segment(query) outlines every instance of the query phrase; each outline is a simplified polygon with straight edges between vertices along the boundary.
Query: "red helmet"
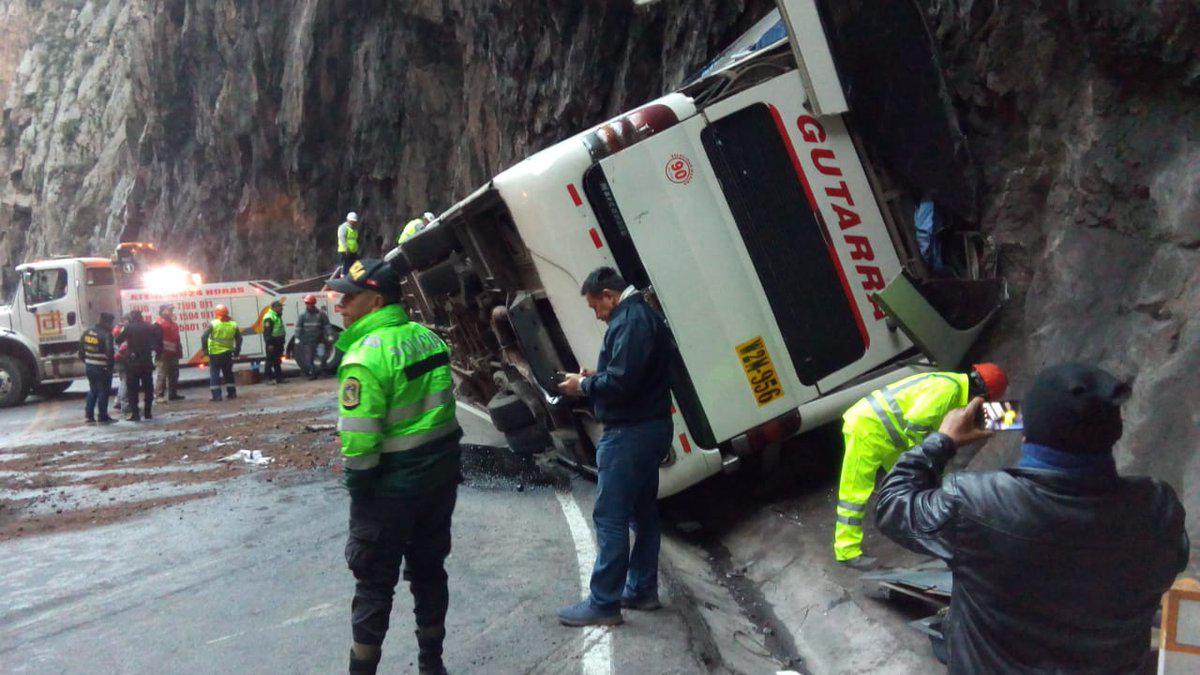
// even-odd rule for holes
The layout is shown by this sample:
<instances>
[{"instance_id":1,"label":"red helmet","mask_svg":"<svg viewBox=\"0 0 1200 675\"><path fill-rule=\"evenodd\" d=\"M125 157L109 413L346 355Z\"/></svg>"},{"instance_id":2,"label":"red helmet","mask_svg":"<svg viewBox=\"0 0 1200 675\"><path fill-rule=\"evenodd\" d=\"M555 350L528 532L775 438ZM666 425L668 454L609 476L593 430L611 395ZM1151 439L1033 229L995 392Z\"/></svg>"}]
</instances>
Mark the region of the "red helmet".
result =
<instances>
[{"instance_id":1,"label":"red helmet","mask_svg":"<svg viewBox=\"0 0 1200 675\"><path fill-rule=\"evenodd\" d=\"M1008 383L1006 374L999 366L993 363L980 363L972 366L973 370L980 376L986 388L988 396L988 400L995 401L1001 400L1007 388Z\"/></svg>"},{"instance_id":2,"label":"red helmet","mask_svg":"<svg viewBox=\"0 0 1200 675\"><path fill-rule=\"evenodd\" d=\"M315 305L317 301L317 297L313 294L307 294L303 300L304 304L309 305Z\"/></svg>"},{"instance_id":3,"label":"red helmet","mask_svg":"<svg viewBox=\"0 0 1200 675\"><path fill-rule=\"evenodd\" d=\"M223 304L219 304L215 306L214 312L217 317L229 317L229 311L227 307Z\"/></svg>"}]
</instances>

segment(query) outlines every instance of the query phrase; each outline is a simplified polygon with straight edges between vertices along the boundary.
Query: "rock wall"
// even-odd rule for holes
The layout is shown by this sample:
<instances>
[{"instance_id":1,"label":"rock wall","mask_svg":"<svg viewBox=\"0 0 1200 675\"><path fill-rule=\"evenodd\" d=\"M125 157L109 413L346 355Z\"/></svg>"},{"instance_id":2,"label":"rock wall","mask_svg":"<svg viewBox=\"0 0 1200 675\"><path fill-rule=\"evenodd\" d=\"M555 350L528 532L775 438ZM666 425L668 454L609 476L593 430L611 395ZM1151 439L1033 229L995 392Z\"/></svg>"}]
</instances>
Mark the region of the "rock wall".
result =
<instances>
[{"instance_id":1,"label":"rock wall","mask_svg":"<svg viewBox=\"0 0 1200 675\"><path fill-rule=\"evenodd\" d=\"M360 212L374 253L415 213L445 208L508 164L567 135L669 90L768 10L770 0L671 0L640 7L630 2L485 0L54 0L0 0L0 93L7 91L0 117L0 261L10 289L12 264L49 253L110 252L117 241L149 240L213 278L245 276L288 278L322 273L331 264L336 226L350 209Z\"/></svg>"},{"instance_id":2,"label":"rock wall","mask_svg":"<svg viewBox=\"0 0 1200 675\"><path fill-rule=\"evenodd\" d=\"M985 201L982 226L1002 247L1001 267L1014 295L979 352L1010 367L1018 398L1041 366L1066 360L1093 361L1134 382L1134 395L1125 408L1125 435L1117 450L1122 471L1150 474L1172 482L1189 509L1188 525L1194 541L1200 538L1200 125L1200 4L1183 1L1094 2L927 0L929 13L972 147L983 167ZM982 468L1012 462L1018 450L1018 438L992 442L974 463Z\"/></svg>"}]
</instances>

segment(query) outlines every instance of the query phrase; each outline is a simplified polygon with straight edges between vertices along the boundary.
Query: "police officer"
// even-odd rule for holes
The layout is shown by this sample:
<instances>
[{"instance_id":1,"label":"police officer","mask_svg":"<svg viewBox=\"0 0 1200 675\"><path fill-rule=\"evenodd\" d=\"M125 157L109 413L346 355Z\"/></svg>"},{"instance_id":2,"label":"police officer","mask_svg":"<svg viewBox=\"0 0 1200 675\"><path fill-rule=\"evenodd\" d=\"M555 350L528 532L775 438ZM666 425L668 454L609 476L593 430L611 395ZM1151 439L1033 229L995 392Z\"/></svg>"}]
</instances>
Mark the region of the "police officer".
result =
<instances>
[{"instance_id":1,"label":"police officer","mask_svg":"<svg viewBox=\"0 0 1200 675\"><path fill-rule=\"evenodd\" d=\"M874 490L877 470L890 471L902 453L920 444L926 435L936 430L949 410L964 407L973 397L982 396L999 401L1007 387L1007 379L1003 370L993 363L974 364L970 373L936 372L914 375L871 393L853 405L843 416L845 451L840 477L834 539L835 559L842 564L862 571L875 567L876 559L862 554L863 525L868 500Z\"/></svg>"},{"instance_id":2,"label":"police officer","mask_svg":"<svg viewBox=\"0 0 1200 675\"><path fill-rule=\"evenodd\" d=\"M358 216L356 212L350 212L343 223L338 226L337 234L338 246L337 250L340 258L340 272L343 276L352 264L359 258L359 245Z\"/></svg>"},{"instance_id":3,"label":"police officer","mask_svg":"<svg viewBox=\"0 0 1200 675\"><path fill-rule=\"evenodd\" d=\"M232 400L238 398L233 377L233 359L240 355L242 344L242 338L238 325L230 317L228 307L218 304L214 310L215 317L201 337L201 345L209 361L210 390L213 402L222 400L221 386L223 377L228 398Z\"/></svg>"},{"instance_id":4,"label":"police officer","mask_svg":"<svg viewBox=\"0 0 1200 675\"><path fill-rule=\"evenodd\" d=\"M127 345L127 353L124 360L126 388L125 417L130 421L151 420L152 416L154 357L162 352L162 334L158 327L145 321L140 310L134 309L129 314L129 321L115 339L116 343ZM139 392L144 400L143 411L138 408Z\"/></svg>"},{"instance_id":5,"label":"police officer","mask_svg":"<svg viewBox=\"0 0 1200 675\"><path fill-rule=\"evenodd\" d=\"M317 297L311 293L304 297L305 309L296 320L294 339L296 360L309 379L317 379L324 367L324 357L318 358L318 347L328 339L331 331L330 321L326 314L316 307Z\"/></svg>"},{"instance_id":6,"label":"police officer","mask_svg":"<svg viewBox=\"0 0 1200 675\"><path fill-rule=\"evenodd\" d=\"M266 363L265 376L269 378L274 377L274 384L282 384L284 380L281 365L281 361L285 348L285 326L281 316L283 305L282 300L276 299L269 307L262 321L262 334L264 338L266 351Z\"/></svg>"},{"instance_id":7,"label":"police officer","mask_svg":"<svg viewBox=\"0 0 1200 675\"><path fill-rule=\"evenodd\" d=\"M402 563L413 596L420 673L445 673L441 657L449 595L444 562L451 545L451 520L460 479L460 429L456 419L449 349L431 330L410 321L400 303L400 280L386 261L365 259L353 263L345 276L331 280L328 287L343 294L336 307L346 327L335 346L344 353L339 369L339 426L345 481L351 496L349 534L345 555L357 583L352 608L351 673L376 673Z\"/></svg>"},{"instance_id":8,"label":"police officer","mask_svg":"<svg viewBox=\"0 0 1200 675\"><path fill-rule=\"evenodd\" d=\"M89 386L85 404L85 423L111 423L115 421L108 415L108 399L111 387L114 358L114 349L112 332L114 317L109 313L102 313L94 326L83 333L80 341L79 356L84 363Z\"/></svg>"}]
</instances>

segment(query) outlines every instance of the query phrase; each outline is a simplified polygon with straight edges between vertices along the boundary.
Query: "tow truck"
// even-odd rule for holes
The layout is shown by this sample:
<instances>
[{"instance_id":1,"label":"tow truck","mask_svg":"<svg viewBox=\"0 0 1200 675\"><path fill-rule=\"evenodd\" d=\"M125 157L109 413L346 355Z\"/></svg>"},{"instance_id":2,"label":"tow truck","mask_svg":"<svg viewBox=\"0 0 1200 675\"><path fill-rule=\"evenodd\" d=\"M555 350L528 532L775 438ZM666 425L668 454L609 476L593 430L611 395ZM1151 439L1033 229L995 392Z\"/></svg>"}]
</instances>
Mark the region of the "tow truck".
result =
<instances>
[{"instance_id":1,"label":"tow truck","mask_svg":"<svg viewBox=\"0 0 1200 675\"><path fill-rule=\"evenodd\" d=\"M976 190L969 153L947 98L929 32L914 2L890 1L856 12L851 3L779 0L778 7L677 91L583 131L512 166L436 217L430 225L385 256L405 277L406 303L417 319L433 327L451 345L459 402L488 414L516 453L545 453L585 471L595 471L595 446L602 429L585 401L559 395L555 374L594 365L605 331L580 296L581 282L595 267L613 266L665 316L679 351L672 369L674 444L660 469L660 498L677 492L789 438L835 420L859 397L913 373L957 366L1005 295L987 239L972 231L949 237L945 247L957 273L938 277L926 267L913 234L917 201L929 197L952 218L972 219Z\"/></svg>"},{"instance_id":2,"label":"tow truck","mask_svg":"<svg viewBox=\"0 0 1200 675\"><path fill-rule=\"evenodd\" d=\"M265 358L265 344L261 335L262 319L271 303L277 299L284 302L283 318L289 333L304 306L302 297L323 287L324 276L288 284L267 280L252 280L205 283L200 275L168 261L153 243L127 242L118 245L111 258L57 256L16 266L20 282L9 305L0 307L0 407L19 405L31 392L49 398L65 392L74 379L84 376L84 367L77 354L81 333L98 321L103 312L120 318L137 309L151 321L162 304L174 304L183 353L181 366L202 366L207 363L200 342L218 304L225 304L244 335L240 361L252 361ZM330 315L334 304L326 294L318 294L318 308Z\"/></svg>"}]
</instances>

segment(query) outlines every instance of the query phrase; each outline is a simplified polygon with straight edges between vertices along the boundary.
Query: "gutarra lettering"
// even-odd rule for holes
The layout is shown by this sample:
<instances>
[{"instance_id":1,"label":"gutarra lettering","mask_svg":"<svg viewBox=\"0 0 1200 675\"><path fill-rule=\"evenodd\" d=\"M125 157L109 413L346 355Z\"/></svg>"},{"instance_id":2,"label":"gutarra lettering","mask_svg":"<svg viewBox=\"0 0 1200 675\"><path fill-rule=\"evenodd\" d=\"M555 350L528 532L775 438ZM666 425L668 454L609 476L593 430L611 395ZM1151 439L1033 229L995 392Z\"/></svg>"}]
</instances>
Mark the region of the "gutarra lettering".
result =
<instances>
[{"instance_id":1,"label":"gutarra lettering","mask_svg":"<svg viewBox=\"0 0 1200 675\"><path fill-rule=\"evenodd\" d=\"M837 217L838 228L847 246L861 285L873 307L874 320L882 320L885 314L872 298L871 293L883 290L886 284L881 268L875 264L875 254L869 237L852 231L863 222L849 185L842 179L843 173L834 150L824 145L828 139L826 131L818 120L808 115L798 116L796 123L803 141L810 146L810 160L826 184L822 186L827 205Z\"/></svg>"}]
</instances>

